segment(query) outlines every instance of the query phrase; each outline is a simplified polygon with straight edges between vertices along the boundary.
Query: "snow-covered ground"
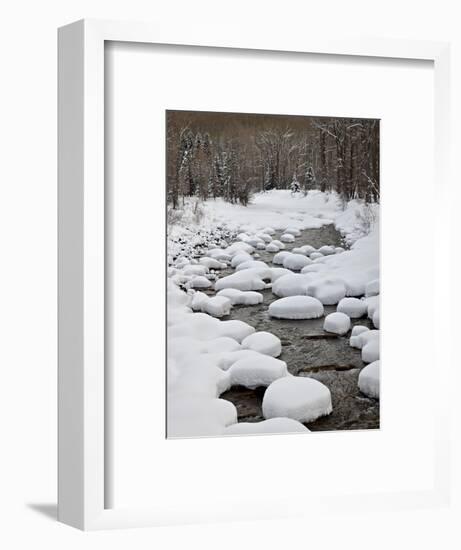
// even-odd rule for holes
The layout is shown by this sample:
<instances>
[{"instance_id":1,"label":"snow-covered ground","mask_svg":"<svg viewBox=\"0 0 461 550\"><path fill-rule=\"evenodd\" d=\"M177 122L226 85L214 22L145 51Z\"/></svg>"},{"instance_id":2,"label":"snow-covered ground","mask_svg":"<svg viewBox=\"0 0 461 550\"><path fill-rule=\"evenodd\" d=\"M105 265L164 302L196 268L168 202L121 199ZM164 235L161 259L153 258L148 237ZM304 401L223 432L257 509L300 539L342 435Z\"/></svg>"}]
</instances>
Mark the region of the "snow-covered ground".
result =
<instances>
[{"instance_id":1,"label":"snow-covered ground","mask_svg":"<svg viewBox=\"0 0 461 550\"><path fill-rule=\"evenodd\" d=\"M230 429L237 423L237 411L233 404L219 396L233 386L267 387L262 409L265 418L283 419L260 427L255 423L253 433L301 431L295 421L308 422L331 412L330 391L324 384L305 377L293 377L283 360L277 359L281 350L280 340L269 332L259 333L249 324L236 320L221 320L238 304L248 307L261 302L262 296L258 291L271 289L280 299L271 304L268 314L277 318L302 319L324 316L324 305L339 304L337 312L325 318L325 331L346 334L350 329L350 319L368 315L376 329L352 332L350 343L361 350L363 361L369 364L379 360L379 206L353 201L344 206L335 194L312 191L306 196L292 196L289 191L276 190L256 195L248 207L212 200L200 205L192 204L183 211L169 216L168 239L168 414L167 428L169 437L188 437L251 433L251 426ZM296 248L296 240L303 230L319 228L333 223L350 249L325 245L317 249L309 245ZM261 262L255 257L262 250L273 253L273 263ZM368 394L377 397L376 381L371 391L362 376L360 389L366 388ZM222 275L222 269L234 269L233 273ZM275 240L276 231L284 237Z\"/></svg>"},{"instance_id":2,"label":"snow-covered ground","mask_svg":"<svg viewBox=\"0 0 461 550\"><path fill-rule=\"evenodd\" d=\"M198 204L195 199L190 199L178 212L170 211L168 229L168 255L171 261L184 250L189 253L195 247L205 248L211 246L219 246L225 238L233 237L242 232L253 234L266 233L263 229L270 228L276 230L317 228L334 221L335 225L350 244L364 235L370 226L377 225L379 209L374 205L366 209L360 201L350 201L344 211L339 197L333 193L323 193L311 190L307 196L293 196L289 190L274 190L256 194L248 206L234 205L219 198Z\"/></svg>"}]
</instances>

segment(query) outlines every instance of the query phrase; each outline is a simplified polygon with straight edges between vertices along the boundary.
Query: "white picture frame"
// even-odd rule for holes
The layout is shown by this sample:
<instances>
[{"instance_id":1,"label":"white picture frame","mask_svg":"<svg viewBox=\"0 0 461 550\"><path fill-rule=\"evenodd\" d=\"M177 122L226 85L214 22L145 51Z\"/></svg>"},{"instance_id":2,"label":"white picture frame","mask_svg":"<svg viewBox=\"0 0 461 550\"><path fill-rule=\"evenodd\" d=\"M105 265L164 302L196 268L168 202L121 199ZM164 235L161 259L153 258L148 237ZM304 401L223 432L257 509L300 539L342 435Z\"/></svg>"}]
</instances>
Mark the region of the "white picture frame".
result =
<instances>
[{"instance_id":1,"label":"white picture frame","mask_svg":"<svg viewBox=\"0 0 461 550\"><path fill-rule=\"evenodd\" d=\"M58 513L60 521L81 529L99 529L161 525L202 520L199 513L186 517L175 517L161 511L161 506L151 509L105 509L107 494L105 450L104 315L105 310L104 263L104 42L109 41L266 50L277 52L298 52L367 57L427 60L434 62L435 132L434 154L437 172L439 235L448 233L449 216L444 216L443 204L449 192L448 157L450 107L449 98L449 45L444 43L387 39L338 39L334 41L295 36L289 43L285 37L272 36L266 40L249 36L216 36L212 30L199 36L192 29L189 35L175 36L173 30L151 24L84 20L59 29L59 294L59 442ZM360 502L361 506L384 508L397 506L434 506L448 501L450 481L448 464L450 454L447 424L448 407L438 402L436 464L436 484L428 490L366 497L345 497L337 501L338 507ZM439 304L447 304L448 285L437 298ZM440 241L440 255L446 254L448 244ZM281 503L280 517L285 515Z\"/></svg>"}]
</instances>

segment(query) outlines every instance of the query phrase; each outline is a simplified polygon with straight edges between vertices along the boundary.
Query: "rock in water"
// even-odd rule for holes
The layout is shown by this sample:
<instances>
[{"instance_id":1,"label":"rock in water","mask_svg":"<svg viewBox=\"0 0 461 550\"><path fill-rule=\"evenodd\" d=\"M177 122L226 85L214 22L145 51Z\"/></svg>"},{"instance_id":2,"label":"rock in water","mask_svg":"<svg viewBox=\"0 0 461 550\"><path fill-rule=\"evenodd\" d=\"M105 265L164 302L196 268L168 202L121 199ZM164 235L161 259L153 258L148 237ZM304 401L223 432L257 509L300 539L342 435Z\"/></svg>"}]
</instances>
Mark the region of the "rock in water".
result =
<instances>
[{"instance_id":1,"label":"rock in water","mask_svg":"<svg viewBox=\"0 0 461 550\"><path fill-rule=\"evenodd\" d=\"M311 422L322 416L332 413L332 406L330 390L322 383L312 378L289 376L277 380L268 387L264 395L262 408L263 414L266 419L278 417L287 417L305 423Z\"/></svg>"},{"instance_id":2,"label":"rock in water","mask_svg":"<svg viewBox=\"0 0 461 550\"><path fill-rule=\"evenodd\" d=\"M276 318L285 319L291 319L295 320L300 319L312 319L321 317L325 311L320 301L315 298L307 296L290 296L274 301L269 307L269 315Z\"/></svg>"},{"instance_id":3,"label":"rock in water","mask_svg":"<svg viewBox=\"0 0 461 550\"><path fill-rule=\"evenodd\" d=\"M362 369L359 375L358 382L358 386L361 392L370 397L379 398L380 376L380 361L376 360L368 365Z\"/></svg>"}]
</instances>

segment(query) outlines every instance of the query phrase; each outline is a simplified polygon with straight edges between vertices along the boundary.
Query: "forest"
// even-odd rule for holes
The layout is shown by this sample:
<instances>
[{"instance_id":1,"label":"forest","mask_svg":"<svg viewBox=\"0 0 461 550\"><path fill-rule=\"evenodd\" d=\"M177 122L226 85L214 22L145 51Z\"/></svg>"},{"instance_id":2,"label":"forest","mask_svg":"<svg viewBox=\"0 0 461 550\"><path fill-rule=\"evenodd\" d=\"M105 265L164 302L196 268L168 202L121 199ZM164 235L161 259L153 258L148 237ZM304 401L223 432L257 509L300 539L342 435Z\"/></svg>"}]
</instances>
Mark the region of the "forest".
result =
<instances>
[{"instance_id":1,"label":"forest","mask_svg":"<svg viewBox=\"0 0 461 550\"><path fill-rule=\"evenodd\" d=\"M372 119L224 113L168 110L166 114L166 142L167 199L169 208L179 208L187 197L196 197L202 200L220 197L231 203L248 204L253 193L268 191L272 189L290 189L307 195L310 190L335 191L345 204L352 199L361 199L368 203L379 203L379 156L380 152L379 135L379 120Z\"/></svg>"}]
</instances>

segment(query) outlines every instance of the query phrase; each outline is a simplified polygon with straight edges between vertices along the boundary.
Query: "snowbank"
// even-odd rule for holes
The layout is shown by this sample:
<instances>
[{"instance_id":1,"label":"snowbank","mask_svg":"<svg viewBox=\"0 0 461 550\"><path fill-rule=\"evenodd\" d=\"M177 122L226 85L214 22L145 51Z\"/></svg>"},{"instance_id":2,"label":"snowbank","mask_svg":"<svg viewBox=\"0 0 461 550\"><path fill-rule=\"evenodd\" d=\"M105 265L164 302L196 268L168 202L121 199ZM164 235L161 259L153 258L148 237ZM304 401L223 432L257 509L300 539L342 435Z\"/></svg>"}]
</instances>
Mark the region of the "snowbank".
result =
<instances>
[{"instance_id":1,"label":"snowbank","mask_svg":"<svg viewBox=\"0 0 461 550\"><path fill-rule=\"evenodd\" d=\"M234 425L237 421L237 411L234 405L227 400L219 399L204 399L200 396L178 395L169 395L167 411L167 436L170 438L215 436L222 434L227 426Z\"/></svg>"},{"instance_id":2,"label":"snowbank","mask_svg":"<svg viewBox=\"0 0 461 550\"><path fill-rule=\"evenodd\" d=\"M241 435L264 434L300 433L310 432L310 430L298 421L288 418L271 418L271 419L253 423L245 422L234 424L224 430L224 435Z\"/></svg>"}]
</instances>

